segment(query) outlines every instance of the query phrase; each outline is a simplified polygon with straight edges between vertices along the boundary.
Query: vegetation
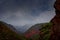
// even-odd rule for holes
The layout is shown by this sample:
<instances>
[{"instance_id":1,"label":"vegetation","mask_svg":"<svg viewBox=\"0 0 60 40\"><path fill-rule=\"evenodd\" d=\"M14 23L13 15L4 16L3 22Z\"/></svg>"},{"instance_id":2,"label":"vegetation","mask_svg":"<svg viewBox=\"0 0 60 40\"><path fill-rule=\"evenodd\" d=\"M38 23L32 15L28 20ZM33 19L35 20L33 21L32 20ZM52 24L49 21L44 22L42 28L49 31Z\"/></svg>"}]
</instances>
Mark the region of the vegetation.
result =
<instances>
[{"instance_id":1,"label":"vegetation","mask_svg":"<svg viewBox=\"0 0 60 40\"><path fill-rule=\"evenodd\" d=\"M28 37L28 40L49 40L50 36L50 31L52 24L50 21L49 23L45 23L39 24L34 25L32 28L35 26L41 29L38 30L41 31L37 34L32 35L29 39ZM30 29L31 29L31 28L30 27Z\"/></svg>"},{"instance_id":2,"label":"vegetation","mask_svg":"<svg viewBox=\"0 0 60 40\"><path fill-rule=\"evenodd\" d=\"M0 21L0 40L25 40L25 37L22 36L13 31L9 28L8 27L6 23Z\"/></svg>"},{"instance_id":3,"label":"vegetation","mask_svg":"<svg viewBox=\"0 0 60 40\"><path fill-rule=\"evenodd\" d=\"M47 23L41 26L43 27L40 29L40 39L43 40L49 40L50 36L50 31L52 24L53 23Z\"/></svg>"},{"instance_id":4,"label":"vegetation","mask_svg":"<svg viewBox=\"0 0 60 40\"><path fill-rule=\"evenodd\" d=\"M42 27L40 26L38 27L41 27L40 30L39 29L40 33L38 34L34 34L32 37L28 38L23 37L25 36L20 35L13 31L9 28L8 27L6 23L2 22L0 22L0 40L49 40L50 36L50 31L52 23L48 23L40 24L41 25L42 25ZM35 26L38 26L39 24L37 25Z\"/></svg>"}]
</instances>

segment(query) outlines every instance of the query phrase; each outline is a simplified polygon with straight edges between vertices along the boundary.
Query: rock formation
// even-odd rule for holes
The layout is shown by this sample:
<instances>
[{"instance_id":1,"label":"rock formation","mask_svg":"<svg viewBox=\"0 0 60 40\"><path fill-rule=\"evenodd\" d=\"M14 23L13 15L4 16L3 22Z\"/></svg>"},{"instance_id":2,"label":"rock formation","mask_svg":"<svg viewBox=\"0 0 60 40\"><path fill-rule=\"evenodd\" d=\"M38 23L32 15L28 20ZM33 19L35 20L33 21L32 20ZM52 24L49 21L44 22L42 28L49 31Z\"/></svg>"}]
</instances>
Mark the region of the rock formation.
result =
<instances>
[{"instance_id":1,"label":"rock formation","mask_svg":"<svg viewBox=\"0 0 60 40\"><path fill-rule=\"evenodd\" d=\"M56 0L56 1L54 5L55 10L56 14L55 17L50 21L53 23L52 27L50 40L60 40L60 0Z\"/></svg>"}]
</instances>

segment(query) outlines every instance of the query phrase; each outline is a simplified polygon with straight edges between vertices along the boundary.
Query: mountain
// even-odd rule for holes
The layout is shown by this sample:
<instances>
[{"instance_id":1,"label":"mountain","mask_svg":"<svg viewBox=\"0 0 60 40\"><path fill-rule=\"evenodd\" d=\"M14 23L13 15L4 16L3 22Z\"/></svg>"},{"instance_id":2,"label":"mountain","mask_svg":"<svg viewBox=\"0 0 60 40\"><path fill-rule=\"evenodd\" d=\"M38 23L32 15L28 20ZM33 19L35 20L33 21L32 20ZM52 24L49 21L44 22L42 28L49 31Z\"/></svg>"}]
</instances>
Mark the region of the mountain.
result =
<instances>
[{"instance_id":1,"label":"mountain","mask_svg":"<svg viewBox=\"0 0 60 40\"><path fill-rule=\"evenodd\" d=\"M40 24L36 24L30 27L26 32L33 30L39 30L43 24L46 24L44 23L38 23Z\"/></svg>"},{"instance_id":2,"label":"mountain","mask_svg":"<svg viewBox=\"0 0 60 40\"><path fill-rule=\"evenodd\" d=\"M0 22L0 40L25 40L23 36L18 34L17 32L16 34L15 28L13 26L1 21Z\"/></svg>"},{"instance_id":3,"label":"mountain","mask_svg":"<svg viewBox=\"0 0 60 40\"><path fill-rule=\"evenodd\" d=\"M16 29L11 25L4 22L0 21L0 40L49 40L50 36L51 23L42 23L36 24L27 29L27 31L23 33L25 34L22 35L16 32ZM19 30L19 32L20 32L20 31Z\"/></svg>"},{"instance_id":4,"label":"mountain","mask_svg":"<svg viewBox=\"0 0 60 40\"><path fill-rule=\"evenodd\" d=\"M8 28L9 28L14 31L17 32L17 31L14 27L13 25L9 24L7 24Z\"/></svg>"},{"instance_id":5,"label":"mountain","mask_svg":"<svg viewBox=\"0 0 60 40\"><path fill-rule=\"evenodd\" d=\"M42 24L43 25L47 23L38 23L40 24L36 24L30 27L24 34L27 38L29 38L33 36L34 35L39 34L40 30L38 30L42 28Z\"/></svg>"},{"instance_id":6,"label":"mountain","mask_svg":"<svg viewBox=\"0 0 60 40\"><path fill-rule=\"evenodd\" d=\"M51 22L47 23L41 26L43 27L40 29L40 34L39 32L40 38L38 39L43 40L49 40L51 35L51 29L52 23Z\"/></svg>"},{"instance_id":7,"label":"mountain","mask_svg":"<svg viewBox=\"0 0 60 40\"><path fill-rule=\"evenodd\" d=\"M21 34L21 32L16 29L13 25L5 23L6 22L1 21L0 22L4 24L13 31L19 34Z\"/></svg>"},{"instance_id":8,"label":"mountain","mask_svg":"<svg viewBox=\"0 0 60 40\"><path fill-rule=\"evenodd\" d=\"M32 25L33 24L27 24L23 26L16 26L16 29L22 33L22 34L26 32Z\"/></svg>"},{"instance_id":9,"label":"mountain","mask_svg":"<svg viewBox=\"0 0 60 40\"><path fill-rule=\"evenodd\" d=\"M60 0L56 0L55 5L54 3L55 13L56 15L54 17L51 21L53 23L51 31L51 36L50 40L60 40Z\"/></svg>"},{"instance_id":10,"label":"mountain","mask_svg":"<svg viewBox=\"0 0 60 40\"><path fill-rule=\"evenodd\" d=\"M10 24L8 24L8 28L9 28L13 31L17 33L22 35L22 32L21 31L17 29L18 28ZM20 29L20 28L19 27L19 29Z\"/></svg>"},{"instance_id":11,"label":"mountain","mask_svg":"<svg viewBox=\"0 0 60 40\"><path fill-rule=\"evenodd\" d=\"M49 40L50 36L50 31L52 23L48 22L50 23L42 23L33 25L33 26L26 31L24 35L25 35L26 38L33 40Z\"/></svg>"}]
</instances>

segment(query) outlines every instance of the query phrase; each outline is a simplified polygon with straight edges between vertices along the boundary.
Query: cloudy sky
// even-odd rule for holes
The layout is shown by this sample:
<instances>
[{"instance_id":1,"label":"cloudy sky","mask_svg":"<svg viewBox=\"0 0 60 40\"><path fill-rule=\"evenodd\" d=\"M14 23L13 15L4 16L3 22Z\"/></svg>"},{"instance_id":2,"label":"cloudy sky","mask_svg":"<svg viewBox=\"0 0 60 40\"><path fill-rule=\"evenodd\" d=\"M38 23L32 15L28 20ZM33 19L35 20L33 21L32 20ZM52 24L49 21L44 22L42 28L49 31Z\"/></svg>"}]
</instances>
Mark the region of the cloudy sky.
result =
<instances>
[{"instance_id":1,"label":"cloudy sky","mask_svg":"<svg viewBox=\"0 0 60 40\"><path fill-rule=\"evenodd\" d=\"M53 5L55 1L56 0L0 0L0 21L3 21L10 24L17 26L22 26L28 24L32 24L41 23L48 22L54 17L55 13L54 11L55 11L53 7Z\"/></svg>"}]
</instances>

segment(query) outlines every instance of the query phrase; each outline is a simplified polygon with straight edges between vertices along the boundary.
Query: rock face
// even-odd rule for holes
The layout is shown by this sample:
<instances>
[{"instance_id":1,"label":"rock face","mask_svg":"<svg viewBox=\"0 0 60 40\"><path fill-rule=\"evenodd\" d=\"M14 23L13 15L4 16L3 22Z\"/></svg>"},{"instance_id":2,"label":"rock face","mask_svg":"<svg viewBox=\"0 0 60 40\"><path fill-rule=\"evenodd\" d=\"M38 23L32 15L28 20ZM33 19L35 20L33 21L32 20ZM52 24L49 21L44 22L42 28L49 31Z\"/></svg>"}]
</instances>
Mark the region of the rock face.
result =
<instances>
[{"instance_id":1,"label":"rock face","mask_svg":"<svg viewBox=\"0 0 60 40\"><path fill-rule=\"evenodd\" d=\"M54 7L56 11L55 10L56 14L55 17L50 21L53 23L51 32L51 36L50 40L60 40L60 0L56 0L55 5L54 3Z\"/></svg>"}]
</instances>

